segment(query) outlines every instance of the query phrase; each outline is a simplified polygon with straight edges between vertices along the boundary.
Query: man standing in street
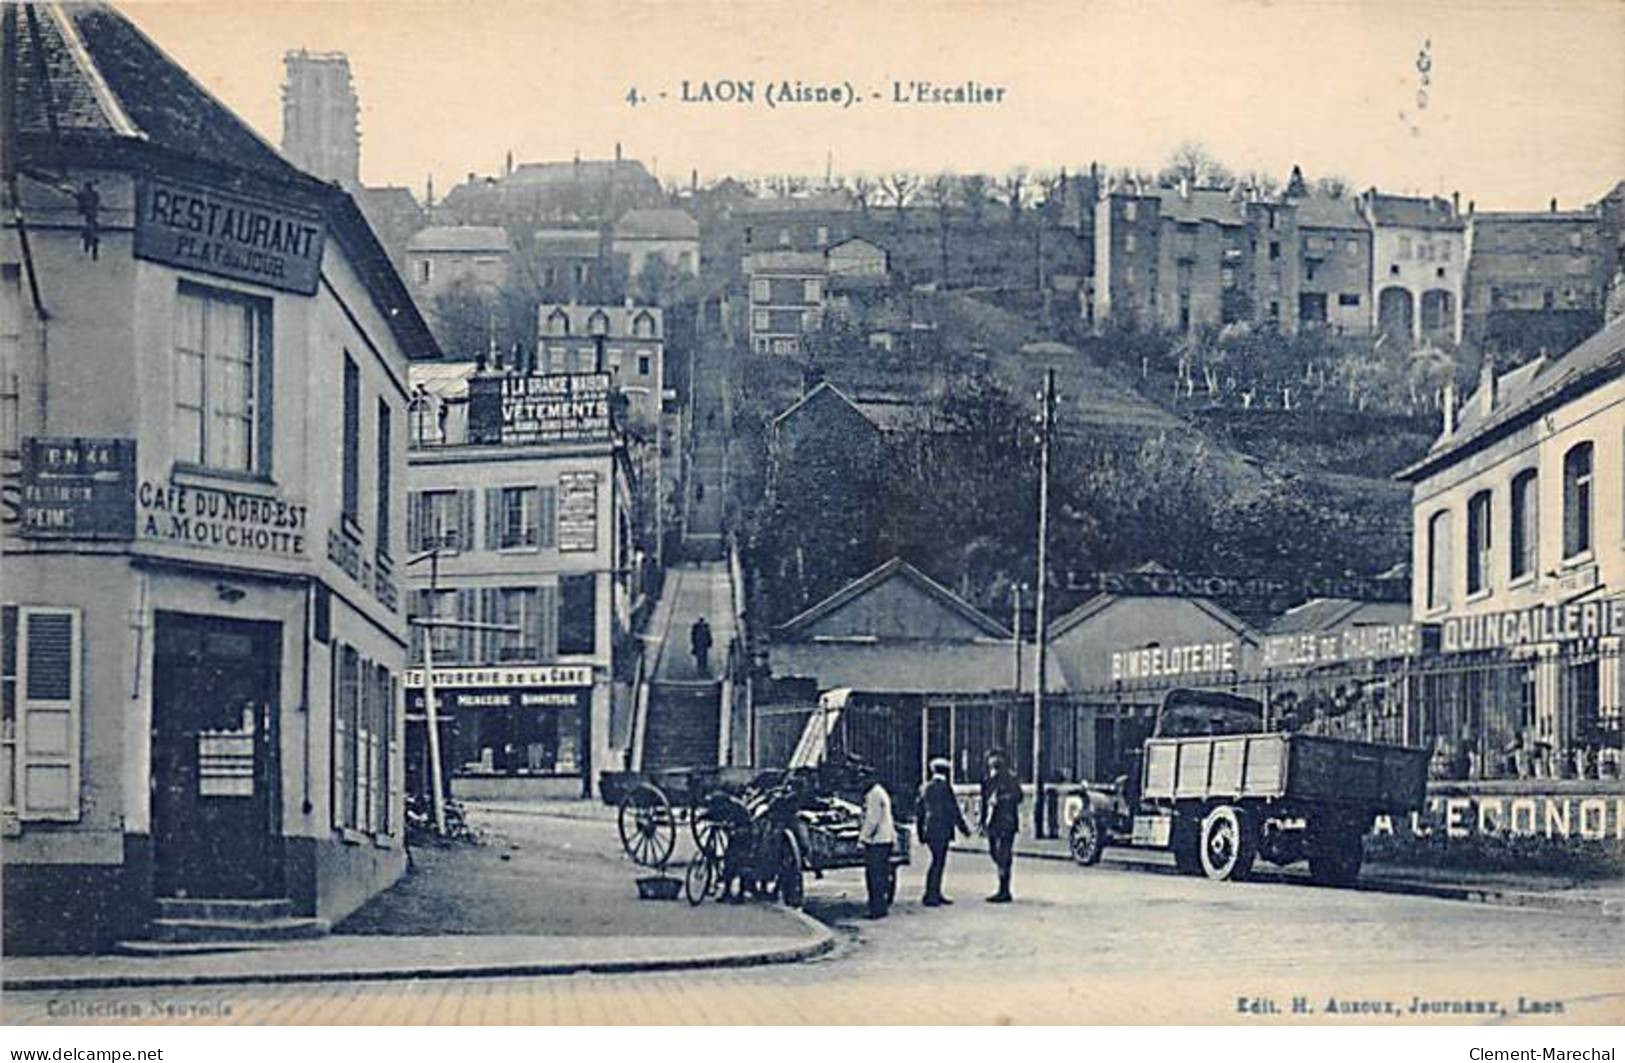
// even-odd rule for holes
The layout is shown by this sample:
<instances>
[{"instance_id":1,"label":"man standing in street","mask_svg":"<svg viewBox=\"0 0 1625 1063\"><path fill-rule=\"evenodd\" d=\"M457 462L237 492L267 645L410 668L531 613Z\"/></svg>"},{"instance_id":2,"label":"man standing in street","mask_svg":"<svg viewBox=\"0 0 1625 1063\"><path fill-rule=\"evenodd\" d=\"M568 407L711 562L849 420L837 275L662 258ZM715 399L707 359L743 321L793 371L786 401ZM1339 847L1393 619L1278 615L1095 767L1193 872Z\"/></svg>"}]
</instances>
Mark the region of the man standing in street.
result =
<instances>
[{"instance_id":1,"label":"man standing in street","mask_svg":"<svg viewBox=\"0 0 1625 1063\"><path fill-rule=\"evenodd\" d=\"M697 673L702 677L710 677L709 655L712 645L712 636L710 628L704 616L699 616L691 627L690 636L692 653L695 663Z\"/></svg>"},{"instance_id":2,"label":"man standing in street","mask_svg":"<svg viewBox=\"0 0 1625 1063\"><path fill-rule=\"evenodd\" d=\"M923 902L925 906L932 907L952 904L951 900L943 895L941 889L949 846L956 834L969 835L970 831L963 817L949 781L950 763L941 757L930 761L930 776L920 789L917 802L920 837L930 850L931 862L927 872Z\"/></svg>"},{"instance_id":3,"label":"man standing in street","mask_svg":"<svg viewBox=\"0 0 1625 1063\"><path fill-rule=\"evenodd\" d=\"M889 794L872 771L865 771L870 784L864 797L864 810L860 836L863 847L868 906L867 917L872 920L882 918L887 914L891 895L891 858L897 837L892 812L892 803Z\"/></svg>"},{"instance_id":4,"label":"man standing in street","mask_svg":"<svg viewBox=\"0 0 1625 1063\"><path fill-rule=\"evenodd\" d=\"M1010 890L1014 840L1019 828L1018 809L1023 797L1019 784L1010 770L1002 752L995 749L987 755L987 776L981 787L982 807L981 828L988 841L990 855L999 875L997 892L987 898L990 903L1010 903L1013 899Z\"/></svg>"}]
</instances>

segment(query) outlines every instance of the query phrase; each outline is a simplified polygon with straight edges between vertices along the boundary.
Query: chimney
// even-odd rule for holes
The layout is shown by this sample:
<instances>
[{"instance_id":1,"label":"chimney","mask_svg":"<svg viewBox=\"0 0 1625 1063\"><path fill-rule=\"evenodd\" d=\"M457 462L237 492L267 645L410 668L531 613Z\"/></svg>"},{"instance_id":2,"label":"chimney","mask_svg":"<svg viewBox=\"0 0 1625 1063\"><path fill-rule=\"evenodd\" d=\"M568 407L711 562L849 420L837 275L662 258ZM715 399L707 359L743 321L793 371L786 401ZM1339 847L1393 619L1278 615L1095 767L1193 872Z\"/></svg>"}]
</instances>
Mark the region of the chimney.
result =
<instances>
[{"instance_id":1,"label":"chimney","mask_svg":"<svg viewBox=\"0 0 1625 1063\"><path fill-rule=\"evenodd\" d=\"M504 176L507 177L511 176L514 170L514 158L513 153L510 149L506 155Z\"/></svg>"},{"instance_id":2,"label":"chimney","mask_svg":"<svg viewBox=\"0 0 1625 1063\"><path fill-rule=\"evenodd\" d=\"M616 163L620 163L622 160L622 147L621 142L617 141L615 144L615 153L614 158Z\"/></svg>"},{"instance_id":3,"label":"chimney","mask_svg":"<svg viewBox=\"0 0 1625 1063\"><path fill-rule=\"evenodd\" d=\"M1550 212L1556 213L1558 209L1558 202L1556 196L1550 199Z\"/></svg>"},{"instance_id":4,"label":"chimney","mask_svg":"<svg viewBox=\"0 0 1625 1063\"><path fill-rule=\"evenodd\" d=\"M1468 213L1470 216L1476 214L1476 201L1472 200L1469 200L1468 207Z\"/></svg>"},{"instance_id":5,"label":"chimney","mask_svg":"<svg viewBox=\"0 0 1625 1063\"><path fill-rule=\"evenodd\" d=\"M1189 201L1191 194L1190 178L1187 176L1181 176L1178 187L1180 196L1182 200Z\"/></svg>"},{"instance_id":6,"label":"chimney","mask_svg":"<svg viewBox=\"0 0 1625 1063\"><path fill-rule=\"evenodd\" d=\"M1442 396L1443 428L1443 436L1448 437L1453 435L1456 429L1455 416L1456 410L1454 381L1450 380L1445 383Z\"/></svg>"},{"instance_id":7,"label":"chimney","mask_svg":"<svg viewBox=\"0 0 1625 1063\"><path fill-rule=\"evenodd\" d=\"M1459 190L1452 193L1452 213L1459 217L1461 203Z\"/></svg>"},{"instance_id":8,"label":"chimney","mask_svg":"<svg viewBox=\"0 0 1625 1063\"><path fill-rule=\"evenodd\" d=\"M472 185L476 184L476 173L469 171L466 178L467 184Z\"/></svg>"},{"instance_id":9,"label":"chimney","mask_svg":"<svg viewBox=\"0 0 1625 1063\"><path fill-rule=\"evenodd\" d=\"M1486 354L1481 365L1479 388L1480 414L1486 418L1495 410L1498 400L1498 384L1493 356Z\"/></svg>"}]
</instances>

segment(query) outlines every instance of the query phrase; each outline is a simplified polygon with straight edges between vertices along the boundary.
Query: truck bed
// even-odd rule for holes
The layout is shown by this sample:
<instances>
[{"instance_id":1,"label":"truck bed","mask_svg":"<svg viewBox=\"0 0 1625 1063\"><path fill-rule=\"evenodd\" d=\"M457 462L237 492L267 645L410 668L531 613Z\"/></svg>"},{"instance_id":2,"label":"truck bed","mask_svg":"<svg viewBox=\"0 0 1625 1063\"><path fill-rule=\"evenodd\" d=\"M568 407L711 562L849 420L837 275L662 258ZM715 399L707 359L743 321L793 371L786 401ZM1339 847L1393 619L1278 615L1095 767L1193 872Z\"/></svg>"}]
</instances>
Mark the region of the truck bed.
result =
<instances>
[{"instance_id":1,"label":"truck bed","mask_svg":"<svg viewBox=\"0 0 1625 1063\"><path fill-rule=\"evenodd\" d=\"M1421 807L1425 797L1428 753L1424 750L1298 734L1260 733L1256 734L1149 739L1145 745L1142 797L1158 801L1182 801L1224 798L1332 805L1375 811L1407 811Z\"/></svg>"}]
</instances>

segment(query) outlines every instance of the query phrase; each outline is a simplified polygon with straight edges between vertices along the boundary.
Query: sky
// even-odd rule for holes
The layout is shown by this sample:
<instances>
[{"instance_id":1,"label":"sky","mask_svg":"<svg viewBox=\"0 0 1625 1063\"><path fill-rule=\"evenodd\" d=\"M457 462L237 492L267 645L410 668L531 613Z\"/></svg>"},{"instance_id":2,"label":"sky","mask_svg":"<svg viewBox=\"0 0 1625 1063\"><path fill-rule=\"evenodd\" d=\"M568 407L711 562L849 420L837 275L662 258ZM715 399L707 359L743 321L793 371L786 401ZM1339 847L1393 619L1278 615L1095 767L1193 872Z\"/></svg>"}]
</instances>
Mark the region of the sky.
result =
<instances>
[{"instance_id":1,"label":"sky","mask_svg":"<svg viewBox=\"0 0 1625 1063\"><path fill-rule=\"evenodd\" d=\"M498 173L509 150L519 162L612 156L617 142L666 180L777 173L1002 172L1103 166L1157 169L1182 141L1198 141L1233 171L1336 175L1391 191L1461 195L1488 210L1591 203L1625 176L1625 3L1607 0L926 0L880 4L850 0L594 0L276 0L120 0L118 6L194 76L273 142L280 142L283 52L299 48L347 52L361 103L363 181L410 186L421 197L429 174L441 192L471 172ZM912 81L1003 88L997 103L892 102ZM853 87L856 104L766 104L767 86L795 82ZM682 102L725 80L756 83L753 102Z\"/></svg>"}]
</instances>

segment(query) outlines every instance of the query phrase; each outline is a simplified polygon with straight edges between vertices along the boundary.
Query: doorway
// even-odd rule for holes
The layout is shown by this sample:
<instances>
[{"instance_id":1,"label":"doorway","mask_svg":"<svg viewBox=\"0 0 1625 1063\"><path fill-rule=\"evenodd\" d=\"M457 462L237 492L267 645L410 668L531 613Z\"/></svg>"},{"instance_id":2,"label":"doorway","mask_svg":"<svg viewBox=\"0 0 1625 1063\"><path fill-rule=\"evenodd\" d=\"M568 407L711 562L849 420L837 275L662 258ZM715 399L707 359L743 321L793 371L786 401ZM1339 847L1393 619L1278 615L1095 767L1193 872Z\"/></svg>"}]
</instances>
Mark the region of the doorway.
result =
<instances>
[{"instance_id":1,"label":"doorway","mask_svg":"<svg viewBox=\"0 0 1625 1063\"><path fill-rule=\"evenodd\" d=\"M152 804L155 890L159 897L253 898L282 896L281 856L274 841L279 837L278 717L281 625L160 611L156 620L152 739Z\"/></svg>"}]
</instances>

